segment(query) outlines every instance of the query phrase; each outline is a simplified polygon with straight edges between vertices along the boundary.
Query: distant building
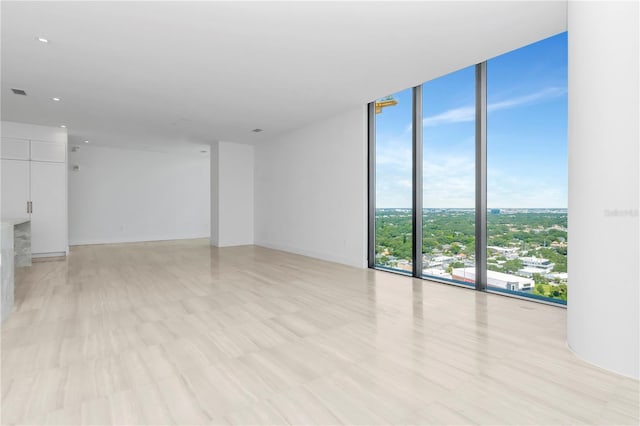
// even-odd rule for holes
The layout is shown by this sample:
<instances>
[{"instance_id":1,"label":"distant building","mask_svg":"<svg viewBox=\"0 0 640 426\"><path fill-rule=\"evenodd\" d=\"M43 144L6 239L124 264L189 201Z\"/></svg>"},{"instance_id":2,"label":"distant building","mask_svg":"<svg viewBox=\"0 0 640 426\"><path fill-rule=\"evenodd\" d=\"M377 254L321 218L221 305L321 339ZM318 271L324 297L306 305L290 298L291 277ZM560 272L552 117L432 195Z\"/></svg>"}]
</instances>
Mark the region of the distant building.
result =
<instances>
[{"instance_id":1,"label":"distant building","mask_svg":"<svg viewBox=\"0 0 640 426\"><path fill-rule=\"evenodd\" d=\"M565 283L568 281L568 274L565 272L557 272L555 273L550 273L545 275L545 277L551 280L557 279L558 280ZM553 282L549 283L553 285Z\"/></svg>"},{"instance_id":2,"label":"distant building","mask_svg":"<svg viewBox=\"0 0 640 426\"><path fill-rule=\"evenodd\" d=\"M531 274L536 273L545 274L551 272L551 271L555 265L549 260L544 258L532 257L519 257L523 264L523 273Z\"/></svg>"},{"instance_id":3,"label":"distant building","mask_svg":"<svg viewBox=\"0 0 640 426\"><path fill-rule=\"evenodd\" d=\"M487 273L487 286L497 288L514 291L521 291L525 292L532 291L535 282L532 279L504 273L488 270ZM475 283L475 268L454 268L452 271L452 279L471 283Z\"/></svg>"},{"instance_id":4,"label":"distant building","mask_svg":"<svg viewBox=\"0 0 640 426\"><path fill-rule=\"evenodd\" d=\"M394 268L411 272L413 270L412 263L409 261L405 259L401 259L397 261L397 262L394 266Z\"/></svg>"},{"instance_id":5,"label":"distant building","mask_svg":"<svg viewBox=\"0 0 640 426\"><path fill-rule=\"evenodd\" d=\"M514 247L489 246L487 248L497 254L505 256L508 259L513 259L517 257L518 255L518 248Z\"/></svg>"},{"instance_id":6,"label":"distant building","mask_svg":"<svg viewBox=\"0 0 640 426\"><path fill-rule=\"evenodd\" d=\"M518 270L517 273L523 276L527 277L532 278L534 274L538 274L542 275L545 274L545 271L537 268L531 267L525 267Z\"/></svg>"},{"instance_id":7,"label":"distant building","mask_svg":"<svg viewBox=\"0 0 640 426\"><path fill-rule=\"evenodd\" d=\"M426 265L432 268L437 267L443 267L456 260L454 259L456 258L449 256L436 256L432 258L431 258Z\"/></svg>"},{"instance_id":8,"label":"distant building","mask_svg":"<svg viewBox=\"0 0 640 426\"><path fill-rule=\"evenodd\" d=\"M436 268L424 268L422 272L423 275L426 276L436 277L437 278L452 279L452 275L446 272L445 270Z\"/></svg>"}]
</instances>

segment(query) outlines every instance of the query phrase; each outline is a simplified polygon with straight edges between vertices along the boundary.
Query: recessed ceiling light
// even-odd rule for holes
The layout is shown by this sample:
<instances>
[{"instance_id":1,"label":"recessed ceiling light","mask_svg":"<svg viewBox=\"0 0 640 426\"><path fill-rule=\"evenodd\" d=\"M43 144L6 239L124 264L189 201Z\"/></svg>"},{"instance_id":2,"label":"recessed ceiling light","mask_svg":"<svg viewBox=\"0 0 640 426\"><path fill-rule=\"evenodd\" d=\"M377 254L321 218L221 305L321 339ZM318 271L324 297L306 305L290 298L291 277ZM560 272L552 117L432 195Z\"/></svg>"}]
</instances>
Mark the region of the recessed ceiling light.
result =
<instances>
[{"instance_id":1,"label":"recessed ceiling light","mask_svg":"<svg viewBox=\"0 0 640 426\"><path fill-rule=\"evenodd\" d=\"M253 129L252 132L259 133L257 132L262 132L263 130L264 129L257 128L255 129Z\"/></svg>"},{"instance_id":2,"label":"recessed ceiling light","mask_svg":"<svg viewBox=\"0 0 640 426\"><path fill-rule=\"evenodd\" d=\"M57 97L53 97L52 100L57 102L61 100L61 99Z\"/></svg>"},{"instance_id":3,"label":"recessed ceiling light","mask_svg":"<svg viewBox=\"0 0 640 426\"><path fill-rule=\"evenodd\" d=\"M50 41L47 39L42 37L38 37L37 40L43 43L47 43Z\"/></svg>"},{"instance_id":4,"label":"recessed ceiling light","mask_svg":"<svg viewBox=\"0 0 640 426\"><path fill-rule=\"evenodd\" d=\"M60 125L61 128L65 128L68 126L64 125Z\"/></svg>"},{"instance_id":5,"label":"recessed ceiling light","mask_svg":"<svg viewBox=\"0 0 640 426\"><path fill-rule=\"evenodd\" d=\"M90 141L88 140L84 140L85 145L86 144L90 143Z\"/></svg>"}]
</instances>

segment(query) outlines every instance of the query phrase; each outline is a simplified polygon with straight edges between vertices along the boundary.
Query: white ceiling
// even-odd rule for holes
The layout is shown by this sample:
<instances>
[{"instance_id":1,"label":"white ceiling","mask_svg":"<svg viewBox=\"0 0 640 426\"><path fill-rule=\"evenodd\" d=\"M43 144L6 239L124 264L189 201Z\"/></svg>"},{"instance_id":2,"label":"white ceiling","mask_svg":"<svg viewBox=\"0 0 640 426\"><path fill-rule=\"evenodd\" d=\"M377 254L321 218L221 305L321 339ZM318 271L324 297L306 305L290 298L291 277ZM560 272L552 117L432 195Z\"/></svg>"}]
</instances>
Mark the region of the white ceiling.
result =
<instances>
[{"instance_id":1,"label":"white ceiling","mask_svg":"<svg viewBox=\"0 0 640 426\"><path fill-rule=\"evenodd\" d=\"M88 139L97 144L165 149L171 146L194 149L215 139L258 144L278 134L364 104L372 100L566 30L566 1L428 2L2 2L1 119L47 125L67 124L71 142ZM11 87L27 90L28 97L12 95ZM36 40L38 36L51 40L47 45ZM262 133L250 132L255 128L264 128ZM63 99L53 103L51 97Z\"/></svg>"}]
</instances>

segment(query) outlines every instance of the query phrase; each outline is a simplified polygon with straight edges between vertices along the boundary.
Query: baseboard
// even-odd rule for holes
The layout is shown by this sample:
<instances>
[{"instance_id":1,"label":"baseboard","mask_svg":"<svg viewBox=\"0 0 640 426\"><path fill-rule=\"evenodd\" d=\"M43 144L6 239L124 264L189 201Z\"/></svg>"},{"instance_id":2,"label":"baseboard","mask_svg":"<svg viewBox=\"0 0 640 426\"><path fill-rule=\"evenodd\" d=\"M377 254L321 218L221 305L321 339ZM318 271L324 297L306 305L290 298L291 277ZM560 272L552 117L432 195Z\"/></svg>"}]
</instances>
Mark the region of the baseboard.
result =
<instances>
[{"instance_id":1,"label":"baseboard","mask_svg":"<svg viewBox=\"0 0 640 426\"><path fill-rule=\"evenodd\" d=\"M160 237L136 237L122 238L100 239L89 239L73 241L68 244L71 246L92 245L111 244L134 243L144 242L185 240L196 239L207 239L211 236L207 235L194 235L182 236Z\"/></svg>"},{"instance_id":2,"label":"baseboard","mask_svg":"<svg viewBox=\"0 0 640 426\"><path fill-rule=\"evenodd\" d=\"M311 250L302 249L298 247L289 246L284 244L276 244L268 242L256 241L254 245L301 255L327 261L341 264L361 269L366 268L366 261L358 262L348 258L333 255L325 253L322 253Z\"/></svg>"},{"instance_id":3,"label":"baseboard","mask_svg":"<svg viewBox=\"0 0 640 426\"><path fill-rule=\"evenodd\" d=\"M32 259L39 259L60 258L65 258L67 254L65 250L61 252L40 253L34 253L31 255Z\"/></svg>"},{"instance_id":4,"label":"baseboard","mask_svg":"<svg viewBox=\"0 0 640 426\"><path fill-rule=\"evenodd\" d=\"M47 254L46 256L36 257L32 257L32 264L35 263L51 262L64 261L68 258L65 254L60 255L52 254Z\"/></svg>"}]
</instances>

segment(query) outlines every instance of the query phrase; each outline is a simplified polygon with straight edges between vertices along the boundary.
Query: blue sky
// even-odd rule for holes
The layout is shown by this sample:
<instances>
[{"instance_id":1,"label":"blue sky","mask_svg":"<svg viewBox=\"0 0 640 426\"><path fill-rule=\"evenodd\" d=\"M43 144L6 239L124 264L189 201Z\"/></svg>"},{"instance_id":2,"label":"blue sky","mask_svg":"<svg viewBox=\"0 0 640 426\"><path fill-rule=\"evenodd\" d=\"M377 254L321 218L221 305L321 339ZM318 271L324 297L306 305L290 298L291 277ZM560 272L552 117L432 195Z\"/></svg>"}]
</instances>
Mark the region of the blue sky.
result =
<instances>
[{"instance_id":1,"label":"blue sky","mask_svg":"<svg viewBox=\"0 0 640 426\"><path fill-rule=\"evenodd\" d=\"M563 33L487 61L488 63L488 132L488 206L508 208L567 208L567 34ZM474 118L474 67L472 66L423 84L423 141L424 207L474 207ZM382 113L376 115L376 207L411 207L411 89L393 95L399 105L384 108Z\"/></svg>"}]
</instances>

